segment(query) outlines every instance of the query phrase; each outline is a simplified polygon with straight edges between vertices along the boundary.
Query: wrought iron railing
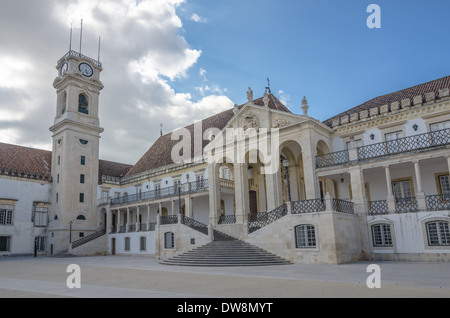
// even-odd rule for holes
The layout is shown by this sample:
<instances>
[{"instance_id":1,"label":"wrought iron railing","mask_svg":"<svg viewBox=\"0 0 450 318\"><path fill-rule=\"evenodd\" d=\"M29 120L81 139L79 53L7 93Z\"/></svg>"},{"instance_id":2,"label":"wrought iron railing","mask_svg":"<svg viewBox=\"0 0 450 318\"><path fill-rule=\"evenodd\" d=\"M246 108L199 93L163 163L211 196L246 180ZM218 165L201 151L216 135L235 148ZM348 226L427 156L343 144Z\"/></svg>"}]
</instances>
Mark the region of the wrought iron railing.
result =
<instances>
[{"instance_id":1,"label":"wrought iron railing","mask_svg":"<svg viewBox=\"0 0 450 318\"><path fill-rule=\"evenodd\" d=\"M450 195L446 194L448 195L427 195L426 197L426 201L427 209L430 211L435 211L450 210Z\"/></svg>"},{"instance_id":2,"label":"wrought iron railing","mask_svg":"<svg viewBox=\"0 0 450 318\"><path fill-rule=\"evenodd\" d=\"M292 202L292 214L300 214L307 213L322 212L326 210L325 204L323 199L315 199L311 200L307 200Z\"/></svg>"},{"instance_id":3,"label":"wrought iron railing","mask_svg":"<svg viewBox=\"0 0 450 318\"><path fill-rule=\"evenodd\" d=\"M236 216L234 215L227 215L223 216L220 216L219 219L218 224L235 224L236 222Z\"/></svg>"},{"instance_id":4,"label":"wrought iron railing","mask_svg":"<svg viewBox=\"0 0 450 318\"><path fill-rule=\"evenodd\" d=\"M119 228L119 232L117 233L126 233L126 226L124 225L125 226L120 226Z\"/></svg>"},{"instance_id":5,"label":"wrought iron railing","mask_svg":"<svg viewBox=\"0 0 450 318\"><path fill-rule=\"evenodd\" d=\"M128 232L136 232L136 225L134 224L132 224L128 226Z\"/></svg>"},{"instance_id":6,"label":"wrought iron railing","mask_svg":"<svg viewBox=\"0 0 450 318\"><path fill-rule=\"evenodd\" d=\"M72 243L72 248L76 248L81 246L87 243L105 235L106 234L106 230L104 229L90 235L80 239Z\"/></svg>"},{"instance_id":7,"label":"wrought iron railing","mask_svg":"<svg viewBox=\"0 0 450 318\"><path fill-rule=\"evenodd\" d=\"M178 215L172 215L168 216L161 216L160 219L160 225L164 225L177 224L178 222Z\"/></svg>"},{"instance_id":8,"label":"wrought iron railing","mask_svg":"<svg viewBox=\"0 0 450 318\"><path fill-rule=\"evenodd\" d=\"M396 198L395 200L396 208L396 212L398 213L402 213L415 212L419 211L417 201L415 197L406 197L404 198Z\"/></svg>"},{"instance_id":9,"label":"wrought iron railing","mask_svg":"<svg viewBox=\"0 0 450 318\"><path fill-rule=\"evenodd\" d=\"M182 215L181 218L181 224L185 225L204 234L208 235L208 226L192 218Z\"/></svg>"},{"instance_id":10,"label":"wrought iron railing","mask_svg":"<svg viewBox=\"0 0 450 318\"><path fill-rule=\"evenodd\" d=\"M252 233L270 224L287 215L287 207L285 203L283 205L270 212L266 212L250 213L248 219L248 234Z\"/></svg>"},{"instance_id":11,"label":"wrought iron railing","mask_svg":"<svg viewBox=\"0 0 450 318\"><path fill-rule=\"evenodd\" d=\"M183 184L179 186L177 185L165 188L129 195L111 199L111 206L139 202L156 200L166 198L175 197L179 195L185 195L187 194L208 191L209 187L209 183L207 179L205 180L197 181Z\"/></svg>"},{"instance_id":12,"label":"wrought iron railing","mask_svg":"<svg viewBox=\"0 0 450 318\"><path fill-rule=\"evenodd\" d=\"M450 144L450 128L441 130L407 137L375 144L361 147L357 149L358 153L358 160L360 161L402 153L438 147Z\"/></svg>"},{"instance_id":13,"label":"wrought iron railing","mask_svg":"<svg viewBox=\"0 0 450 318\"><path fill-rule=\"evenodd\" d=\"M381 215L388 214L388 205L387 200L379 200L375 201L370 201L368 202L369 210L368 214L371 215Z\"/></svg>"},{"instance_id":14,"label":"wrought iron railing","mask_svg":"<svg viewBox=\"0 0 450 318\"><path fill-rule=\"evenodd\" d=\"M333 211L344 213L353 214L354 212L354 206L353 202L337 199L333 199L331 200L332 204L332 207Z\"/></svg>"},{"instance_id":15,"label":"wrought iron railing","mask_svg":"<svg viewBox=\"0 0 450 318\"><path fill-rule=\"evenodd\" d=\"M342 151L326 154L319 156L316 157L316 168L320 168L332 166L337 165L344 164L349 162L349 154L348 150L343 150L345 151Z\"/></svg>"},{"instance_id":16,"label":"wrought iron railing","mask_svg":"<svg viewBox=\"0 0 450 318\"><path fill-rule=\"evenodd\" d=\"M61 59L64 59L70 56L73 56L79 58L83 58L88 60L98 67L102 67L102 63L96 60L86 56L73 50L70 50L69 52L65 54L65 56Z\"/></svg>"}]
</instances>

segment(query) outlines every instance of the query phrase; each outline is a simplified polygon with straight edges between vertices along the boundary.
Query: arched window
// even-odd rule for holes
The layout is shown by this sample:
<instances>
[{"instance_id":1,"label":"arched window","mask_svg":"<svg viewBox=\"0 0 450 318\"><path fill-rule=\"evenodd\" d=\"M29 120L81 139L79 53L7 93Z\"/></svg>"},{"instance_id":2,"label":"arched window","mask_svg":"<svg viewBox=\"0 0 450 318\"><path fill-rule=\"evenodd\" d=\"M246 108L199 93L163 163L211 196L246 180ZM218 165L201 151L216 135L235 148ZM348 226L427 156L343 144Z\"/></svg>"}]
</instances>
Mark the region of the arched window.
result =
<instances>
[{"instance_id":1,"label":"arched window","mask_svg":"<svg viewBox=\"0 0 450 318\"><path fill-rule=\"evenodd\" d=\"M426 228L429 246L450 246L450 238L449 223L448 221L438 220L439 221L434 221L426 223Z\"/></svg>"},{"instance_id":2,"label":"arched window","mask_svg":"<svg viewBox=\"0 0 450 318\"><path fill-rule=\"evenodd\" d=\"M376 224L371 227L372 228L372 232L373 246L376 247L392 247L393 245L392 237L391 232L391 228L389 224Z\"/></svg>"},{"instance_id":3,"label":"arched window","mask_svg":"<svg viewBox=\"0 0 450 318\"><path fill-rule=\"evenodd\" d=\"M75 219L79 220L84 221L86 220L86 217L82 215L80 215Z\"/></svg>"},{"instance_id":4,"label":"arched window","mask_svg":"<svg viewBox=\"0 0 450 318\"><path fill-rule=\"evenodd\" d=\"M62 96L61 94L61 112L62 116L66 111L67 103L67 96L66 92L63 92Z\"/></svg>"},{"instance_id":5,"label":"arched window","mask_svg":"<svg viewBox=\"0 0 450 318\"><path fill-rule=\"evenodd\" d=\"M164 245L165 249L174 249L174 233L172 232L168 232L164 234Z\"/></svg>"},{"instance_id":6,"label":"arched window","mask_svg":"<svg viewBox=\"0 0 450 318\"><path fill-rule=\"evenodd\" d=\"M88 105L88 99L85 94L80 94L79 96L78 107L78 111L81 113L85 114L89 114Z\"/></svg>"},{"instance_id":7,"label":"arched window","mask_svg":"<svg viewBox=\"0 0 450 318\"><path fill-rule=\"evenodd\" d=\"M314 248L317 246L316 244L315 227L312 225L299 225L295 227L296 243L296 248Z\"/></svg>"}]
</instances>

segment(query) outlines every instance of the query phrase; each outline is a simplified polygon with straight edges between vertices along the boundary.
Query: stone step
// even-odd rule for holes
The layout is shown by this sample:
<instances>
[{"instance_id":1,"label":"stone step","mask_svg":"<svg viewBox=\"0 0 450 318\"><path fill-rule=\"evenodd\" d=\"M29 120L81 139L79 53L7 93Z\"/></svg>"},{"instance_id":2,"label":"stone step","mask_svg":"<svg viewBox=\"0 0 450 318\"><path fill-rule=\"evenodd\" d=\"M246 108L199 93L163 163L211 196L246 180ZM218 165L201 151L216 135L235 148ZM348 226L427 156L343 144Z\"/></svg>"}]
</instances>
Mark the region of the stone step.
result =
<instances>
[{"instance_id":1,"label":"stone step","mask_svg":"<svg viewBox=\"0 0 450 318\"><path fill-rule=\"evenodd\" d=\"M214 266L219 267L242 266L263 266L284 265L291 264L290 262L280 257L245 242L234 239L225 238L224 240L214 241L208 244L187 252L162 261L161 264L183 266L201 266L210 267Z\"/></svg>"}]
</instances>

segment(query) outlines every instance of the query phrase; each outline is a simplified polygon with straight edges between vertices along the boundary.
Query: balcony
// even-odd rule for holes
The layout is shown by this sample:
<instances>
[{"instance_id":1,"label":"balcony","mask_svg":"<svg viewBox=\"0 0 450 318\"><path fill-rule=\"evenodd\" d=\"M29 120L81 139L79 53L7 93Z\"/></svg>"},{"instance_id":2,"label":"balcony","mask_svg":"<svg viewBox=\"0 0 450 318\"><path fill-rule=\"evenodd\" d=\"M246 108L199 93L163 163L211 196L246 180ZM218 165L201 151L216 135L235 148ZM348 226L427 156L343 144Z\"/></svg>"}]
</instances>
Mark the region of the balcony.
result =
<instances>
[{"instance_id":1,"label":"balcony","mask_svg":"<svg viewBox=\"0 0 450 318\"><path fill-rule=\"evenodd\" d=\"M384 158L395 155L420 151L430 151L442 148L450 144L450 129L444 129L442 130L436 131L383 142L357 148L357 153L354 159L352 157L349 150L331 153L316 157L316 168L322 168L358 162L363 162L369 160L380 158Z\"/></svg>"},{"instance_id":2,"label":"balcony","mask_svg":"<svg viewBox=\"0 0 450 318\"><path fill-rule=\"evenodd\" d=\"M428 211L441 211L450 210L450 195L425 195L426 209ZM395 213L411 213L420 211L418 201L418 199L414 197L408 197L406 198L399 198L395 200ZM387 200L379 200L377 201L369 201L368 204L369 212L368 210L368 215L381 215L390 214Z\"/></svg>"}]
</instances>

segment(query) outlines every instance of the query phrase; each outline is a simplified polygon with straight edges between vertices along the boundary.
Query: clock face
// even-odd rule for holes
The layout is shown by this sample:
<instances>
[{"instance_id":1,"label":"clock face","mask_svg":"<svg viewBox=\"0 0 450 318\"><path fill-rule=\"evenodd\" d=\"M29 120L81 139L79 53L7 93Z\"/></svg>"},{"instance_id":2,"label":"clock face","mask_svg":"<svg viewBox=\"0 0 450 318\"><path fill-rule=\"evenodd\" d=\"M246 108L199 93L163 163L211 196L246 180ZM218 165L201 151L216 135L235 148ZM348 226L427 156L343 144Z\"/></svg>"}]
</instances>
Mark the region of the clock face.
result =
<instances>
[{"instance_id":1,"label":"clock face","mask_svg":"<svg viewBox=\"0 0 450 318\"><path fill-rule=\"evenodd\" d=\"M79 66L79 70L83 76L87 77L91 77L93 75L93 71L92 67L88 64L84 63L81 63Z\"/></svg>"},{"instance_id":2,"label":"clock face","mask_svg":"<svg viewBox=\"0 0 450 318\"><path fill-rule=\"evenodd\" d=\"M61 66L60 71L60 75L61 77L65 75L64 74L68 71L68 65L69 64L65 63Z\"/></svg>"}]
</instances>

